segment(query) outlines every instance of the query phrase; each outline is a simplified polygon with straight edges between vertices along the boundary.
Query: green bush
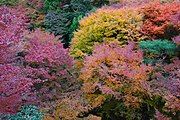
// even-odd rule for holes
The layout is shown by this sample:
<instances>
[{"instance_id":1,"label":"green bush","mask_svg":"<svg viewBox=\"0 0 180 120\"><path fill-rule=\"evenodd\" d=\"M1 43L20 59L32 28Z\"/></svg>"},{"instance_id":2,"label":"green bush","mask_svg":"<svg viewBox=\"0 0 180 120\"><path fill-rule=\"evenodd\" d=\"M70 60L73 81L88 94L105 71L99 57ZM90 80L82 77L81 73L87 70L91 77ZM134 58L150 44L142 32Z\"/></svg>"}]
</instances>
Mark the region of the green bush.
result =
<instances>
[{"instance_id":1,"label":"green bush","mask_svg":"<svg viewBox=\"0 0 180 120\"><path fill-rule=\"evenodd\" d=\"M30 106L23 106L20 111L19 113L18 111L18 113L14 115L10 115L6 118L8 118L8 120L42 120L43 119L43 115L36 106L28 105Z\"/></svg>"},{"instance_id":2,"label":"green bush","mask_svg":"<svg viewBox=\"0 0 180 120\"><path fill-rule=\"evenodd\" d=\"M59 35L62 37L62 41L65 45L65 47L68 47L70 42L73 35L73 32L77 29L79 24L79 20L84 16L90 11L94 9L94 8L90 1L78 0L71 0L71 1L63 6L60 11L51 11L46 15L44 24L47 31L48 31L55 34L56 36Z\"/></svg>"},{"instance_id":3,"label":"green bush","mask_svg":"<svg viewBox=\"0 0 180 120\"><path fill-rule=\"evenodd\" d=\"M148 120L154 118L155 110L154 108L146 103L141 104L140 108L129 108L125 106L123 102L119 100L109 99L110 100L106 100L104 104L99 108L95 110L99 116L101 116L103 120Z\"/></svg>"},{"instance_id":4,"label":"green bush","mask_svg":"<svg viewBox=\"0 0 180 120\"><path fill-rule=\"evenodd\" d=\"M152 40L142 41L139 43L139 47L143 50L145 56L144 61L146 63L155 63L159 61L157 60L167 60L171 58L176 55L176 52L177 48L176 44L171 41L167 40L162 40L158 39L160 40Z\"/></svg>"},{"instance_id":5,"label":"green bush","mask_svg":"<svg viewBox=\"0 0 180 120\"><path fill-rule=\"evenodd\" d=\"M44 0L44 5L43 10L46 14L48 11L60 11L60 3L63 1L61 0Z\"/></svg>"},{"instance_id":6,"label":"green bush","mask_svg":"<svg viewBox=\"0 0 180 120\"><path fill-rule=\"evenodd\" d=\"M17 4L18 2L19 4L19 0L0 0L0 5L6 5L13 6Z\"/></svg>"}]
</instances>

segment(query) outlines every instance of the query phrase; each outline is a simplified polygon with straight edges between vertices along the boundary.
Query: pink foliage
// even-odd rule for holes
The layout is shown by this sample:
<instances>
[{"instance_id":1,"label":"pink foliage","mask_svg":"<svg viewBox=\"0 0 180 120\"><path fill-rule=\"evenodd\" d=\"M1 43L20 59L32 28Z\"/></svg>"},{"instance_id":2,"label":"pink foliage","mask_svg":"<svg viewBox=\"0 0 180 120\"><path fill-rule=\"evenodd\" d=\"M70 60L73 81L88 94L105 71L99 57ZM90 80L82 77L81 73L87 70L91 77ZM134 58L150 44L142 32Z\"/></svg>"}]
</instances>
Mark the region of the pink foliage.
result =
<instances>
[{"instance_id":1,"label":"pink foliage","mask_svg":"<svg viewBox=\"0 0 180 120\"><path fill-rule=\"evenodd\" d=\"M29 34L28 42L27 42L25 50L27 53L27 55L25 57L25 61L30 64L35 64L39 66L38 68L42 67L46 68L46 70L56 69L56 75L64 75L68 72L64 69L68 69L72 67L73 63L73 61L71 57L69 56L68 51L68 50L63 48L63 44L59 41L56 40L58 39L53 36L55 35L50 35L47 33L37 30L33 33Z\"/></svg>"},{"instance_id":2,"label":"pink foliage","mask_svg":"<svg viewBox=\"0 0 180 120\"><path fill-rule=\"evenodd\" d=\"M169 120L171 119L167 117L161 113L157 110L156 109L156 113L155 118L158 120Z\"/></svg>"},{"instance_id":3,"label":"pink foliage","mask_svg":"<svg viewBox=\"0 0 180 120\"><path fill-rule=\"evenodd\" d=\"M174 60L173 63L165 65L158 65L156 69L155 67L156 70L159 69L161 70L156 71L153 82L152 80L150 84L152 88L151 89L153 94L157 94L161 96L166 100L166 105L164 106L168 109L166 110L176 111L180 110L180 104L179 106L180 98L179 100L180 94L180 64L180 60Z\"/></svg>"},{"instance_id":4,"label":"pink foliage","mask_svg":"<svg viewBox=\"0 0 180 120\"><path fill-rule=\"evenodd\" d=\"M27 20L24 14L23 13L23 9L21 8L16 8L0 7L0 41L0 53L1 57L0 59L0 63L9 62L12 58L13 55L15 55L15 50L11 48L15 44L19 42L23 36L23 34L22 34L26 27L26 22Z\"/></svg>"},{"instance_id":5,"label":"pink foliage","mask_svg":"<svg viewBox=\"0 0 180 120\"><path fill-rule=\"evenodd\" d=\"M32 103L42 102L41 100L45 101L46 100L54 98L59 93L61 88L60 83L59 85L60 80L66 80L71 78L68 72L69 69L71 69L73 62L72 58L68 54L68 50L63 48L62 43L58 42L54 36L44 32L38 30L32 33L27 34L24 32L26 29L26 17L23 12L23 9L17 8L0 7L0 56L1 54L0 63L0 83L1 81L0 88L0 113L15 113L21 105Z\"/></svg>"},{"instance_id":6,"label":"pink foliage","mask_svg":"<svg viewBox=\"0 0 180 120\"><path fill-rule=\"evenodd\" d=\"M125 7L139 7L140 6L148 3L152 1L150 0L121 0L121 2L116 4L112 4L110 7L117 9Z\"/></svg>"},{"instance_id":7,"label":"pink foliage","mask_svg":"<svg viewBox=\"0 0 180 120\"><path fill-rule=\"evenodd\" d=\"M170 17L170 21L174 24L180 26L180 12L176 13L178 14L173 15Z\"/></svg>"},{"instance_id":8,"label":"pink foliage","mask_svg":"<svg viewBox=\"0 0 180 120\"><path fill-rule=\"evenodd\" d=\"M16 8L0 7L0 57L0 84L0 112L3 113L15 113L19 106L26 102L33 101L34 98L29 94L30 92L30 88L33 84L33 82L36 82L28 78L23 73L24 68L21 68L17 66L11 65L16 63L12 63L17 53L15 46L19 43L23 36L22 37L24 29L25 31L26 25L26 18L23 12L20 8L14 9Z\"/></svg>"},{"instance_id":9,"label":"pink foliage","mask_svg":"<svg viewBox=\"0 0 180 120\"><path fill-rule=\"evenodd\" d=\"M35 101L35 97L31 96L33 95L31 92L31 87L36 81L26 77L26 74L24 73L24 69L19 67L10 65L11 64L7 64L5 65L0 65L0 83L1 81L0 88L0 113L10 113L8 112L12 113L16 112L20 105L21 106L23 104L31 101L31 102Z\"/></svg>"},{"instance_id":10,"label":"pink foliage","mask_svg":"<svg viewBox=\"0 0 180 120\"><path fill-rule=\"evenodd\" d=\"M12 8L4 7L0 7L0 34L1 32L0 37L0 43L3 44L7 44L7 45L20 41L21 37L22 39L22 34L26 27L26 21L27 21L26 17L23 12L24 12L22 8Z\"/></svg>"},{"instance_id":11,"label":"pink foliage","mask_svg":"<svg viewBox=\"0 0 180 120\"><path fill-rule=\"evenodd\" d=\"M140 92L144 93L144 83L145 85L147 78L148 80L148 75L151 71L151 67L142 63L143 59L143 56L142 51L133 49L135 48L133 43L128 43L130 44L124 47L120 47L118 44L103 44L96 46L94 50L92 55L87 57L86 58L84 62L84 67L81 72L80 76L84 83L83 85L83 89L85 93L90 94L90 96L94 94L96 95L96 91L99 90L104 95L113 95L118 99L124 98L123 99L127 105L137 106L139 105L138 103L140 98L133 96L135 93ZM119 92L118 91L123 88L125 93L122 94ZM126 86L128 83L128 87Z\"/></svg>"},{"instance_id":12,"label":"pink foliage","mask_svg":"<svg viewBox=\"0 0 180 120\"><path fill-rule=\"evenodd\" d=\"M180 45L180 35L175 37L174 36L173 41L178 45Z\"/></svg>"},{"instance_id":13,"label":"pink foliage","mask_svg":"<svg viewBox=\"0 0 180 120\"><path fill-rule=\"evenodd\" d=\"M69 56L68 49L64 49L62 43L53 35L51 35L45 32L39 31L41 30L36 30L35 32L31 33L25 35L27 40L24 47L24 52L26 53L25 58L25 62L29 71L27 73L29 77L33 79L37 79L41 80L42 84L36 89L38 89L37 93L41 100L43 101L47 101L47 102L58 99L60 97L62 85L60 84L63 79L67 82L68 82L72 80L72 75L68 72L72 69L73 63L73 59Z\"/></svg>"}]
</instances>

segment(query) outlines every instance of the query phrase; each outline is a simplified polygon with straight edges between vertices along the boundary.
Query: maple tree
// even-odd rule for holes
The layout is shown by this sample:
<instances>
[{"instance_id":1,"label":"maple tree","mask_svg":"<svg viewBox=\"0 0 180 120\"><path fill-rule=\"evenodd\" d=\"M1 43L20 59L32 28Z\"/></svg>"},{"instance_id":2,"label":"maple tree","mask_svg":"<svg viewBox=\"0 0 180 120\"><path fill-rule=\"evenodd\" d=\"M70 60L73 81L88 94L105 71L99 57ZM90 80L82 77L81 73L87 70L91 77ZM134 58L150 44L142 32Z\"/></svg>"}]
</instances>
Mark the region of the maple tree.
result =
<instances>
[{"instance_id":1,"label":"maple tree","mask_svg":"<svg viewBox=\"0 0 180 120\"><path fill-rule=\"evenodd\" d=\"M2 109L0 109L0 113L13 113L17 111L20 106L24 104L42 102L45 98L47 99L53 98L49 96L57 95L59 89L61 88L58 82L61 80L68 80L72 78L68 70L72 67L73 62L72 58L68 54L68 50L63 48L63 44L56 40L58 39L48 33L42 32L38 30L34 32L25 32L26 28L26 18L21 9L17 9L4 7L1 7L1 14L0 18L1 22L1 26L0 30L2 34L0 36L0 55L1 53L0 66L1 71L0 78L1 83L0 98L1 103L0 105ZM54 90L58 86L58 90L55 92L49 92ZM38 86L42 86L44 85L43 89ZM53 88L53 90L49 90L48 88ZM41 95L46 95L46 97L42 97ZM41 101L39 96L41 96Z\"/></svg>"},{"instance_id":2,"label":"maple tree","mask_svg":"<svg viewBox=\"0 0 180 120\"><path fill-rule=\"evenodd\" d=\"M0 62L0 70L1 68L0 79L1 82L0 87L0 102L1 100L0 107L1 107L0 112L3 113L9 112L15 113L19 106L20 106L25 102L31 101L35 98L30 94L30 88L35 81L31 81L31 79L27 78L26 79L25 73L21 67L19 66L15 66L16 57L18 49L18 44L22 37L23 31L26 27L26 18L24 14L21 14L24 12L19 8L15 9L6 7L0 7L0 33L1 31L0 38L0 53L1 57ZM25 95L28 97L23 97Z\"/></svg>"},{"instance_id":3,"label":"maple tree","mask_svg":"<svg viewBox=\"0 0 180 120\"><path fill-rule=\"evenodd\" d=\"M24 37L27 42L24 45L24 53L26 54L24 58L25 62L26 65L29 70L29 74L28 76L34 79L38 79L42 80L43 84L44 85L39 85L42 86L37 88L40 89L38 94L40 95L43 100L47 101L53 99L58 99L58 94L60 94L63 86L61 86L61 81L68 82L66 81L70 81L73 77L70 71L72 67L73 63L73 59L69 56L68 51L68 49L64 49L62 43L53 35L48 34L50 33L43 32L39 30L34 31L36 32L30 33L28 34Z\"/></svg>"},{"instance_id":4,"label":"maple tree","mask_svg":"<svg viewBox=\"0 0 180 120\"><path fill-rule=\"evenodd\" d=\"M120 47L116 44L103 44L95 47L95 48L92 55L87 57L86 58L84 62L84 67L83 67L81 72L80 77L83 82L83 86L82 90L86 93L86 95L89 100L89 101L93 107L97 107L101 105L106 99L106 95L112 95L116 97L118 98L116 99L123 99L123 100L127 106L131 106L138 107L141 97L137 97L143 95L144 90L143 86L148 78L148 75L151 71L151 67L146 65L142 63L143 56L142 52L138 50L134 50L134 46L133 43L130 44L122 48Z\"/></svg>"},{"instance_id":5,"label":"maple tree","mask_svg":"<svg viewBox=\"0 0 180 120\"><path fill-rule=\"evenodd\" d=\"M145 35L149 36L149 38L153 39L157 39L161 38L169 39L174 36L178 35L180 31L179 30L179 25L175 24L176 23L175 20L172 20L173 16L174 18L176 14L177 15L180 10L180 7L179 2L163 3L163 4L159 2L152 2L154 3L150 3L142 7L142 12L140 12L144 14L144 19L143 23L142 30Z\"/></svg>"},{"instance_id":6,"label":"maple tree","mask_svg":"<svg viewBox=\"0 0 180 120\"><path fill-rule=\"evenodd\" d=\"M128 40L137 42L141 40L147 38L141 34L141 30L142 20L143 20L142 15L135 9L137 8L124 8L120 9L108 8L104 8L98 9L96 12L91 14L80 21L80 26L78 30L74 34L70 48L70 52L73 57L77 59L81 59L85 57L87 55L91 55L92 51L94 45L99 43L117 41L119 42L119 44L123 45L128 43Z\"/></svg>"}]
</instances>

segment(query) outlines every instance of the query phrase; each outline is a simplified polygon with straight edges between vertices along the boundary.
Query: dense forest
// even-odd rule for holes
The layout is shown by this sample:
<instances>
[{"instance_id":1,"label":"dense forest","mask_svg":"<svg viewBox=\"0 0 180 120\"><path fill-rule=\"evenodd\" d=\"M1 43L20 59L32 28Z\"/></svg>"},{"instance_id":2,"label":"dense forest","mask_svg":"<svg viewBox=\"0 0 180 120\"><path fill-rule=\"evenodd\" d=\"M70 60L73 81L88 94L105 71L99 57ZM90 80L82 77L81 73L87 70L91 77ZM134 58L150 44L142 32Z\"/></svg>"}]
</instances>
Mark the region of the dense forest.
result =
<instances>
[{"instance_id":1,"label":"dense forest","mask_svg":"<svg viewBox=\"0 0 180 120\"><path fill-rule=\"evenodd\" d=\"M0 120L180 120L180 0L0 0Z\"/></svg>"}]
</instances>

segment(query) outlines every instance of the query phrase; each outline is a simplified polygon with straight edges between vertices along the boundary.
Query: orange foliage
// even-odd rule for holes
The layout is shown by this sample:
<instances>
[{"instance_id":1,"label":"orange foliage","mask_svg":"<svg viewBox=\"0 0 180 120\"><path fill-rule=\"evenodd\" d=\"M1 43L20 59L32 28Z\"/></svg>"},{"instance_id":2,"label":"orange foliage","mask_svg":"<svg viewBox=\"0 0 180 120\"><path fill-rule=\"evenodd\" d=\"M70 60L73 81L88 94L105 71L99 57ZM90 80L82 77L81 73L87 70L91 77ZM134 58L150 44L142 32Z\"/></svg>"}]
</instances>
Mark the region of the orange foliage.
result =
<instances>
[{"instance_id":1,"label":"orange foliage","mask_svg":"<svg viewBox=\"0 0 180 120\"><path fill-rule=\"evenodd\" d=\"M142 52L138 50L134 50L134 48L133 44L131 44L123 48L121 48L116 44L103 44L99 46L96 46L92 55L87 57L85 60L84 65L81 72L80 79L84 82L82 90L87 94L86 97L89 101L90 103L93 107L97 107L103 103L106 99L107 95L112 95L116 97L117 99L121 99L121 98L126 102L124 103L128 106L133 105L131 106L137 107L139 102L141 101L139 97L139 93L144 93L145 91L144 87L143 86L145 85L145 81L148 79L148 75L151 71L151 67L143 64L142 62L143 56L142 57Z\"/></svg>"},{"instance_id":2,"label":"orange foliage","mask_svg":"<svg viewBox=\"0 0 180 120\"><path fill-rule=\"evenodd\" d=\"M155 39L160 38L170 38L178 34L179 34L180 30L177 24L173 24L171 21L172 16L173 16L179 13L180 9L180 3L178 2L166 3L162 4L158 2L156 2L148 4L143 7L142 8L142 12L144 15L144 20L142 28L143 33L151 38Z\"/></svg>"}]
</instances>

